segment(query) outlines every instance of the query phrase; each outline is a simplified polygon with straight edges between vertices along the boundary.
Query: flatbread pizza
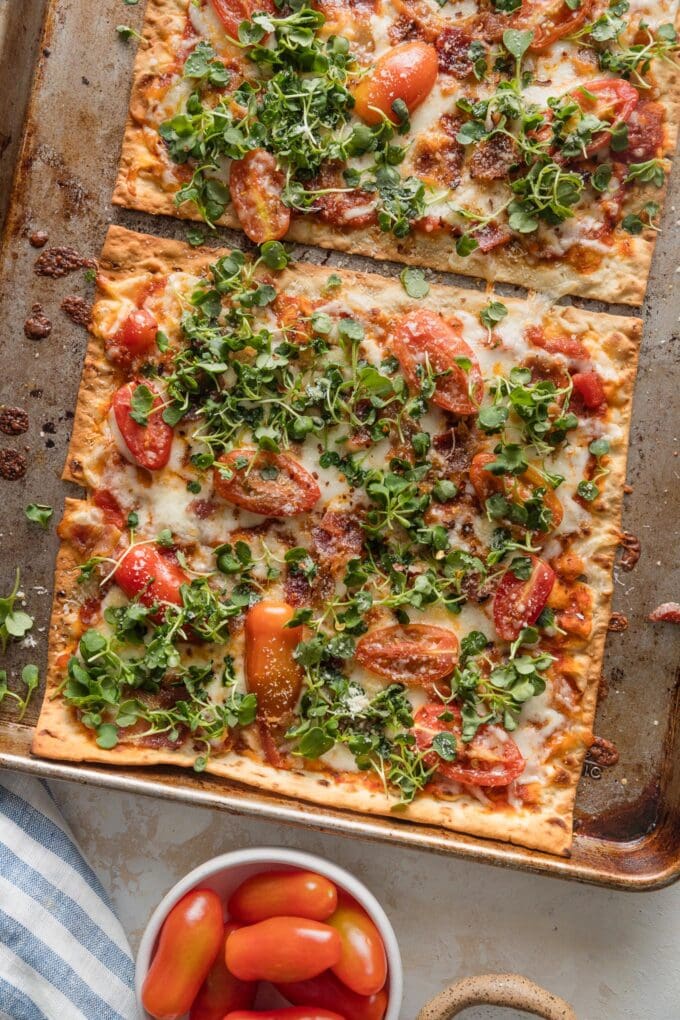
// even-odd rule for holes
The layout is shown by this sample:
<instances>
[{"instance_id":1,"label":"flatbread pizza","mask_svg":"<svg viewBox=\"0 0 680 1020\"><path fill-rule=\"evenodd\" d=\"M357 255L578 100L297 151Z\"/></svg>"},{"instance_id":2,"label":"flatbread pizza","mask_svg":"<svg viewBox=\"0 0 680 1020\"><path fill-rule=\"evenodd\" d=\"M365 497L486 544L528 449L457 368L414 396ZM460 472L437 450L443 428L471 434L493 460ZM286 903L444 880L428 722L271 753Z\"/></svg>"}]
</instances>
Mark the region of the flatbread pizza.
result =
<instances>
[{"instance_id":1,"label":"flatbread pizza","mask_svg":"<svg viewBox=\"0 0 680 1020\"><path fill-rule=\"evenodd\" d=\"M592 726L607 625L640 326L637 320L433 285L406 269L402 281L288 262L280 243L265 244L256 260L235 252L203 249L111 227L100 262L92 330L64 477L86 487L87 498L67 501L57 570L46 694L32 745L37 756L118 765L175 764L332 807L393 816L564 854L569 852L575 791Z\"/></svg>"},{"instance_id":2,"label":"flatbread pizza","mask_svg":"<svg viewBox=\"0 0 680 1020\"><path fill-rule=\"evenodd\" d=\"M678 79L674 0L425 0L296 1L288 6L264 0L149 0L143 38L137 55L131 104L114 202L133 208L239 227L256 243L283 237L345 251L514 283L530 288L633 304L643 300L659 220L660 204L677 133Z\"/></svg>"}]
</instances>

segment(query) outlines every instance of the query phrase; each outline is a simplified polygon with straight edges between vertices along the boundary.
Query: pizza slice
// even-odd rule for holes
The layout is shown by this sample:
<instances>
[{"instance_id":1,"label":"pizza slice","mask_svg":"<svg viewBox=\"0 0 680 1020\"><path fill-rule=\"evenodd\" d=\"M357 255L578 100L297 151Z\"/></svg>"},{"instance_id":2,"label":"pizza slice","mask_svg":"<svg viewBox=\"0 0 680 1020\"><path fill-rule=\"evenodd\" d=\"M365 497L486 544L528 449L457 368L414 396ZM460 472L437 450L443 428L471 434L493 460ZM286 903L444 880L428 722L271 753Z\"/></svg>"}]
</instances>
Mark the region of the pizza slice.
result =
<instances>
[{"instance_id":1,"label":"pizza slice","mask_svg":"<svg viewBox=\"0 0 680 1020\"><path fill-rule=\"evenodd\" d=\"M114 202L130 207L239 227L256 243L283 237L336 249L603 300L639 304L644 296L667 172L677 133L676 0L610 0L368 0L359 3L328 0L277 5L270 0L149 0L143 43L138 52L130 111Z\"/></svg>"},{"instance_id":2,"label":"pizza slice","mask_svg":"<svg viewBox=\"0 0 680 1020\"><path fill-rule=\"evenodd\" d=\"M47 689L32 748L40 756L111 764L177 764L335 808L386 814L565 854L569 850L575 789L591 732L607 624L640 325L636 320L443 287L428 288L408 269L403 281L291 263L278 242L265 244L259 257L197 248L112 227L100 263L93 323L65 476L88 488L86 500L69 500L61 526Z\"/></svg>"}]
</instances>

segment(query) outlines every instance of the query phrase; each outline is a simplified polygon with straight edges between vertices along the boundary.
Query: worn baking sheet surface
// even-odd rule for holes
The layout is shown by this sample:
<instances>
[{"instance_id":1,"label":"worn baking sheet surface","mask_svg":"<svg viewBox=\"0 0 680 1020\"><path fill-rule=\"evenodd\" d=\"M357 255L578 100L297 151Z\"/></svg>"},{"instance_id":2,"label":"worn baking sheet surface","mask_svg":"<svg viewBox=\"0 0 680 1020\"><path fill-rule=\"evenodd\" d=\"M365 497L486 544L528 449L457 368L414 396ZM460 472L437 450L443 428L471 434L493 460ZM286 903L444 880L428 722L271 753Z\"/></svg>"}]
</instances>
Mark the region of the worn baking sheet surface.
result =
<instances>
[{"instance_id":1,"label":"worn baking sheet surface","mask_svg":"<svg viewBox=\"0 0 680 1020\"><path fill-rule=\"evenodd\" d=\"M628 616L628 631L610 635L605 665L609 694L600 706L596 731L617 743L621 764L583 779L577 804L577 831L572 859L566 860L388 820L367 822L341 812L314 808L173 770L108 772L91 766L75 767L31 760L28 749L39 702L37 697L20 726L8 701L0 708L0 764L252 813L474 857L496 863L629 887L647 887L673 879L680 868L680 765L670 772L678 751L670 721L678 674L680 630L646 623L647 611L680 592L678 501L680 433L670 410L676 405L679 351L673 234L680 183L674 173L644 313L646 327L636 393L628 476L634 490L626 499L624 526L642 539L642 556L633 573L616 570L615 608ZM14 646L3 664L15 678L21 666L32 660L44 669L56 536L24 521L23 509L28 502L50 503L59 518L65 495L78 492L60 481L87 337L59 308L69 295L93 296L82 269L57 280L34 275L37 253L27 238L37 228L49 232L48 246L71 246L85 256L97 256L109 222L185 239L185 224L111 209L110 199L127 103L133 50L115 36L122 10L113 1L94 7L85 0L54 0L48 11L19 176L8 220L2 271L2 403L28 410L30 431L16 437L0 434L0 448L26 453L28 468L23 481L0 481L3 510L0 539L2 593L10 589L15 565L20 566L29 608L37 620L28 647ZM376 263L316 249L295 249L294 258L332 266L376 269ZM40 342L25 339L23 325L36 301L53 324L50 337ZM26 58L18 39L8 38L0 65L9 74L11 59ZM243 239L223 229L214 243L239 245ZM125 7L124 19L136 26L141 21L142 9ZM401 267L380 263L379 271L395 276ZM88 26L88 46L83 48L83 24ZM474 281L457 279L462 286L474 286ZM432 276L453 283L453 276Z\"/></svg>"}]
</instances>

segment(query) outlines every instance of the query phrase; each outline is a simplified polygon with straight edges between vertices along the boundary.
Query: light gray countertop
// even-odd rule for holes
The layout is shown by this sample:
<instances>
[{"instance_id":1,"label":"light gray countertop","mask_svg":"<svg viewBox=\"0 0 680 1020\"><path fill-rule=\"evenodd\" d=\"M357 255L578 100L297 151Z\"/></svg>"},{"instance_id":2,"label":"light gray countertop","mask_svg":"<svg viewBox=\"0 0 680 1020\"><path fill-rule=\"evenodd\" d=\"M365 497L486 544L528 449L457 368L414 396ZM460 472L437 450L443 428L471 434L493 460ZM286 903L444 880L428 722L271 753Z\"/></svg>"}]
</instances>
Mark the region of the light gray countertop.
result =
<instances>
[{"instance_id":1,"label":"light gray countertop","mask_svg":"<svg viewBox=\"0 0 680 1020\"><path fill-rule=\"evenodd\" d=\"M680 1020L680 884L656 893L622 893L344 837L322 835L317 832L126 794L63 783L51 783L52 792L113 901L134 948L153 908L173 883L198 864L218 854L245 846L289 846L320 854L352 871L377 895L392 920L400 943L405 968L405 995L401 1020L414 1020L420 1006L453 979L477 973L512 970L524 974L571 1002L580 1020ZM464 1012L465 1020L491 1020L509 1016L508 1012L482 1007Z\"/></svg>"}]
</instances>

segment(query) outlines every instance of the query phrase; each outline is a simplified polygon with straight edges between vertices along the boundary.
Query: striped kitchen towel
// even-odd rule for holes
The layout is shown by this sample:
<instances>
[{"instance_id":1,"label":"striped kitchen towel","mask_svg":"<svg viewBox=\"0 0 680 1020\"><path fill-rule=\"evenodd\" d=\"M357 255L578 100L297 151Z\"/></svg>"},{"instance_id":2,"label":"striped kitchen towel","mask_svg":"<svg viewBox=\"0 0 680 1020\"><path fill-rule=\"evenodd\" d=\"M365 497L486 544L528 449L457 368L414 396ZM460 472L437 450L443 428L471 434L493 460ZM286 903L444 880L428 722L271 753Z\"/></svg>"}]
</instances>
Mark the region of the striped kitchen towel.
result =
<instances>
[{"instance_id":1,"label":"striped kitchen towel","mask_svg":"<svg viewBox=\"0 0 680 1020\"><path fill-rule=\"evenodd\" d=\"M0 774L0 1018L14 1020L137 1020L133 983L134 968L130 948L122 928L112 910L101 884L85 860L44 783L28 777L4 772Z\"/></svg>"}]
</instances>

